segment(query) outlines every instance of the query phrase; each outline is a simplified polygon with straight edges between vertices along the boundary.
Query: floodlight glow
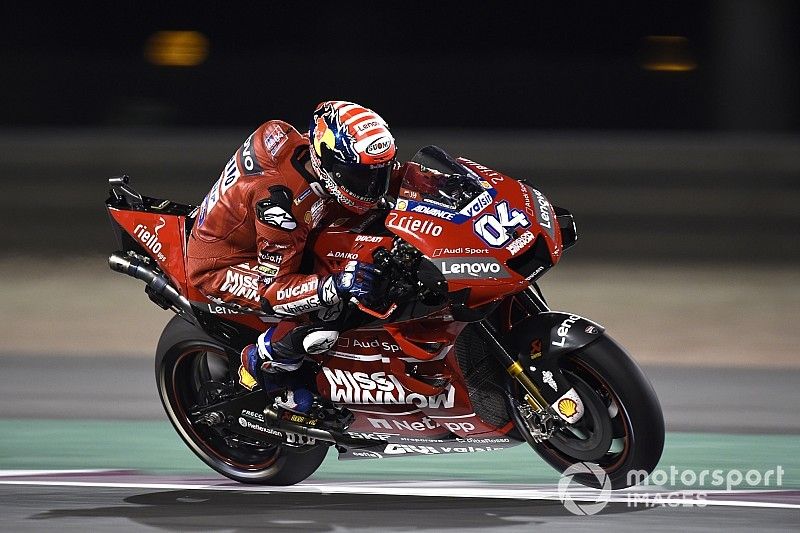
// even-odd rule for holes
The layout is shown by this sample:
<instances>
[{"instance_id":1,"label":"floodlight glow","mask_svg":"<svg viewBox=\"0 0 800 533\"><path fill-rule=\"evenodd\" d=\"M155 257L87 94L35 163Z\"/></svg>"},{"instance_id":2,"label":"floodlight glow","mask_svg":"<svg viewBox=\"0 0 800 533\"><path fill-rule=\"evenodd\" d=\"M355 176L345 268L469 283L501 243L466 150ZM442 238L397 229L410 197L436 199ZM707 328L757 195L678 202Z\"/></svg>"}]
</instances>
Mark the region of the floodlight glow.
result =
<instances>
[{"instance_id":1,"label":"floodlight glow","mask_svg":"<svg viewBox=\"0 0 800 533\"><path fill-rule=\"evenodd\" d=\"M209 42L205 35L196 31L159 31L149 37L145 46L145 56L149 62L161 66L168 66L187 67L196 66L204 62L208 55L209 47Z\"/></svg>"}]
</instances>

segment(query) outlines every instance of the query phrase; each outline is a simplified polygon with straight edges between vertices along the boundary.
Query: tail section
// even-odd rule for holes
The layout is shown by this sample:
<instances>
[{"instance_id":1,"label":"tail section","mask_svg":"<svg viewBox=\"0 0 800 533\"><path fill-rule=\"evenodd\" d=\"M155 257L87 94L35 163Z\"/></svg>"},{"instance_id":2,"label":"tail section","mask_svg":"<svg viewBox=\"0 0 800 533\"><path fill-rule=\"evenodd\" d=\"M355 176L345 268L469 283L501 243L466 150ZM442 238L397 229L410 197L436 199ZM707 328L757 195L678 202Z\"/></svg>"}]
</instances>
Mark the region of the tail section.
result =
<instances>
[{"instance_id":1,"label":"tail section","mask_svg":"<svg viewBox=\"0 0 800 533\"><path fill-rule=\"evenodd\" d=\"M106 202L111 224L118 242L118 250L109 257L109 265L111 269L145 282L145 291L150 299L160 307L173 310L223 342L237 346L237 351L249 343L263 330L265 321L272 322L276 320L230 308L209 300L199 290L188 283L185 257L188 237L198 207L160 199L143 196L131 187L127 176L109 179L110 195Z\"/></svg>"},{"instance_id":2,"label":"tail section","mask_svg":"<svg viewBox=\"0 0 800 533\"><path fill-rule=\"evenodd\" d=\"M187 235L196 207L165 200L146 197L139 194L128 183L128 176L108 180L111 188L106 204L118 242L120 250L124 252L134 252L143 257L149 257L185 295L187 286L185 256Z\"/></svg>"}]
</instances>

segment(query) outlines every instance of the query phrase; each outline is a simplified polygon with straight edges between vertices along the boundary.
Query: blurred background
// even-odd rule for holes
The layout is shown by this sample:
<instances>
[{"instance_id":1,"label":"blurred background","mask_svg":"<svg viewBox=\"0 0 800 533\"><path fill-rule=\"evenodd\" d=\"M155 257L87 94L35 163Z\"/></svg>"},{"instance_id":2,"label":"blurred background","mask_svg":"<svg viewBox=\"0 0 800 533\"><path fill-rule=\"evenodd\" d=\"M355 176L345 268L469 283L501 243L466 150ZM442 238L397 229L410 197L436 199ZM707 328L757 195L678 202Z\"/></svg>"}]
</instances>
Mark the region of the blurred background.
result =
<instances>
[{"instance_id":1,"label":"blurred background","mask_svg":"<svg viewBox=\"0 0 800 533\"><path fill-rule=\"evenodd\" d=\"M0 88L0 180L3 228L3 254L44 252L40 239L48 239L47 253L104 253L111 243L100 206L106 176L127 172L146 194L199 203L221 167L244 138L263 121L280 117L304 131L316 102L327 99L349 99L375 109L389 121L405 158L429 142L516 176L531 177L554 202L574 211L583 240L573 252L576 259L795 261L797 256L800 101L800 5L793 1L726 0L715 2L500 3L483 9L465 9L457 2L354 3L318 6L300 2L212 2L14 3L5 6L0 35L5 83ZM53 239L53 221L67 219L77 238Z\"/></svg>"},{"instance_id":2,"label":"blurred background","mask_svg":"<svg viewBox=\"0 0 800 533\"><path fill-rule=\"evenodd\" d=\"M8 351L148 352L167 316L151 305L133 280L116 277L105 268L105 257L115 246L103 207L107 177L127 173L140 193L198 204L232 153L261 122L280 117L304 131L317 101L347 98L377 110L390 123L404 159L426 144L435 144L513 176L530 178L553 202L574 212L580 241L542 282L555 305L591 316L627 337L645 360L750 364L755 353L767 364L794 365L797 340L788 321L800 313L797 268L800 240L800 6L796 1L685 1L497 3L467 10L462 2L353 2L321 5L307 2L46 2L5 4L0 21L4 82L0 87L0 263L6 282L0 329ZM675 336L691 340L691 350L675 350ZM40 335L42 316L48 318L48 334Z\"/></svg>"}]
</instances>

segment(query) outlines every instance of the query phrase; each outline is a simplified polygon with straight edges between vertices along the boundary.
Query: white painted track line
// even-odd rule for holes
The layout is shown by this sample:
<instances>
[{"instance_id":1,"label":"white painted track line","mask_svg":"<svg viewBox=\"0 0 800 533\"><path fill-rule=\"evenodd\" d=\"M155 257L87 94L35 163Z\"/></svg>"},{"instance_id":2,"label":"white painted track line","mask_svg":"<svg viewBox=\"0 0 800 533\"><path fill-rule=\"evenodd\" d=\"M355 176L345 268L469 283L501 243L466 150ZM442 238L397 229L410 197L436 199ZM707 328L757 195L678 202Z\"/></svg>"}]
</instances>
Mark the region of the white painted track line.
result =
<instances>
[{"instance_id":1,"label":"white painted track line","mask_svg":"<svg viewBox=\"0 0 800 533\"><path fill-rule=\"evenodd\" d=\"M0 479L0 485L143 489L154 490L187 490L229 492L261 492L341 494L432 497L505 499L526 500L561 500L556 489L542 489L495 487L491 485L462 486L427 486L423 483L405 483L400 485L368 483L329 483L322 484L304 483L289 487L277 487L242 485L216 485L192 483L158 483L43 480L18 480ZM750 501L745 498L751 492L738 495L732 491L730 500L713 500L689 497L693 493L688 493L686 498L675 498L676 493L662 493L642 492L648 496L648 503L668 506L677 502L682 506L711 507L734 507L800 509L800 504L774 502ZM571 491L569 496L578 501L595 501L599 491ZM613 503L628 503L633 492L621 491L612 494L609 501Z\"/></svg>"},{"instance_id":2,"label":"white painted track line","mask_svg":"<svg viewBox=\"0 0 800 533\"><path fill-rule=\"evenodd\" d=\"M0 470L0 478L7 477L39 476L56 475L94 474L102 474L108 472L119 472L119 470L109 469L77 469L73 470Z\"/></svg>"}]
</instances>

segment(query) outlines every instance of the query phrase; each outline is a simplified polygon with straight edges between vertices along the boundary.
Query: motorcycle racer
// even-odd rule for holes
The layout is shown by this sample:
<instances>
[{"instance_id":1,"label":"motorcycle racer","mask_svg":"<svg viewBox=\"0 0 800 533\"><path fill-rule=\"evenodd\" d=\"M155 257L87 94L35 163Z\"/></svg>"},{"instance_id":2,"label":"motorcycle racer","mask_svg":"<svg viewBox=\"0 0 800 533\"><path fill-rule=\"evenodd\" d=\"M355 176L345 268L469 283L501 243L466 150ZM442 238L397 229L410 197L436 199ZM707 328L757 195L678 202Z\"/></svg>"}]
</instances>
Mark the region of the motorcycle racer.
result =
<instances>
[{"instance_id":1,"label":"motorcycle racer","mask_svg":"<svg viewBox=\"0 0 800 533\"><path fill-rule=\"evenodd\" d=\"M360 213L373 205L367 192L353 191L366 207L343 195L354 189L326 146L337 147L337 136L315 124L310 141L287 128L300 161L312 179L298 185L278 173L248 177L246 171L269 169L268 148L293 146L279 135L250 137L200 207L138 194L126 176L110 178L106 206L119 247L108 259L110 269L145 283L147 297L160 308L175 312L159 338L155 353L156 385L166 414L181 438L199 458L222 475L244 483L285 485L299 482L314 473L334 444L342 459L486 451L527 442L557 471L583 460L600 465L613 489L632 485L630 471L652 472L662 455L665 425L657 396L633 358L597 324L576 314L550 310L535 280L561 262L564 251L576 243L577 234L571 212L553 205L532 185L465 158L455 158L436 146L425 146L397 170L378 164L390 186L373 211L361 216L340 217L351 208ZM295 234L308 230L303 260L288 256ZM220 212L235 222L217 232L201 235ZM194 261L213 274L216 261L224 273L209 286ZM345 207L329 192L328 178L351 205ZM242 350L266 328L261 320L281 323L265 332L257 344ZM577 475L575 481L597 487L599 478ZM202 293L235 306L235 311L209 301ZM237 203L226 201L250 178ZM319 187L321 192L306 211L302 204ZM349 258L374 262L373 268L354 263L344 267ZM190 256L187 260L186 237L194 228ZM277 272L292 261L302 263L284 274ZM215 245L223 246L219 255L202 254ZM467 448L463 442L493 444ZM358 311L351 305L354 294L359 300ZM256 316L267 311L280 319ZM311 155L319 156L319 174ZM270 180L259 190L257 179ZM260 277L271 278L272 289Z\"/></svg>"},{"instance_id":2,"label":"motorcycle racer","mask_svg":"<svg viewBox=\"0 0 800 533\"><path fill-rule=\"evenodd\" d=\"M299 369L305 355L321 353L333 347L339 335L332 323L350 298L369 298L377 270L369 263L350 261L341 273L324 276L299 271L308 234L346 212L360 215L376 207L392 181L403 172L396 158L396 145L385 121L374 111L347 101L324 101L316 107L306 136L279 119L265 122L250 135L232 157L201 204L187 245L187 280L213 301L244 312L257 310L283 319L260 335L257 342L242 351L242 366L270 394L285 373ZM280 406L306 413L314 400L311 392L290 387Z\"/></svg>"}]
</instances>

